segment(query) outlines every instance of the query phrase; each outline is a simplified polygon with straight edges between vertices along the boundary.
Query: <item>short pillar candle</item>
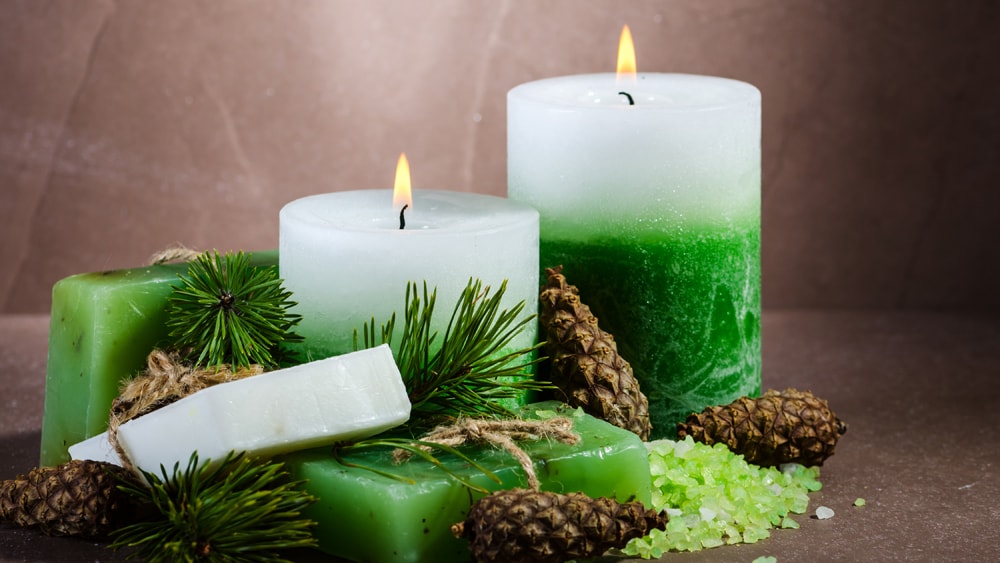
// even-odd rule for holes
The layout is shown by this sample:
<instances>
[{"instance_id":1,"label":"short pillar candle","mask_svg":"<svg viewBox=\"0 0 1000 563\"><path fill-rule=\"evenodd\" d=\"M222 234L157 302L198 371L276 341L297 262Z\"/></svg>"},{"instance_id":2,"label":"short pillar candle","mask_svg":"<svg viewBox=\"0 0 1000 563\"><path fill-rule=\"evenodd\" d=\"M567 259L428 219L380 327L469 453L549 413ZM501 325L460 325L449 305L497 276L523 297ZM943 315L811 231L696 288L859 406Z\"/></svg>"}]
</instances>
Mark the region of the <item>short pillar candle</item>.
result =
<instances>
[{"instance_id":1,"label":"short pillar candle","mask_svg":"<svg viewBox=\"0 0 1000 563\"><path fill-rule=\"evenodd\" d=\"M397 333L392 345L398 345L403 323L406 285L411 281L437 291L432 330L438 331L437 343L443 338L453 310L470 278L479 279L494 292L507 280L507 289L501 307L510 308L524 300L523 318L536 313L538 294L538 211L520 203L489 195L433 190L414 190L412 205L405 210L405 229L401 229L399 210L393 211L393 190L357 190L310 196L286 204L280 213L280 273L298 306L294 309L304 317L295 330L306 339L301 348L309 361L352 351L354 329L360 333L365 322L385 323L395 312ZM536 323L529 323L504 353L533 346L537 338Z\"/></svg>"}]
</instances>

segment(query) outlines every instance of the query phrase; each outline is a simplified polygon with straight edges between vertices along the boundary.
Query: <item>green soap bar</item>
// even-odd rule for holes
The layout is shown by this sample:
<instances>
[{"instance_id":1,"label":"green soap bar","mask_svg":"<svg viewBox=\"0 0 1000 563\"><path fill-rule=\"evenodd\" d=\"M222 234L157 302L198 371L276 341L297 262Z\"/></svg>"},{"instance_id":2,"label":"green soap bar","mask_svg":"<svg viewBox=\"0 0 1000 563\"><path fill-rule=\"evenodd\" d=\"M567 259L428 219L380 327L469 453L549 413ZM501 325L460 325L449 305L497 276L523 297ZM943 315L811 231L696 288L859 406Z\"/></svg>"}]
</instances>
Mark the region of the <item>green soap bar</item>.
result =
<instances>
[{"instance_id":1,"label":"green soap bar","mask_svg":"<svg viewBox=\"0 0 1000 563\"><path fill-rule=\"evenodd\" d=\"M148 353L167 336L165 306L173 285L178 283L178 275L187 273L188 265L183 263L74 275L57 282L53 288L40 462L41 466L53 466L69 460L67 447L106 430L111 402L117 395L120 381L144 368ZM253 253L250 263L255 266L277 267L277 250Z\"/></svg>"},{"instance_id":2,"label":"green soap bar","mask_svg":"<svg viewBox=\"0 0 1000 563\"><path fill-rule=\"evenodd\" d=\"M320 500L306 510L306 516L318 522L316 532L320 549L329 554L358 561L417 561L436 562L470 560L468 542L454 538L449 531L451 525L464 519L472 502L482 496L469 490L426 461L416 457L400 465L393 465L388 448L347 455L348 462L374 467L413 479L416 485L398 481L364 469L344 466L333 459L330 448L291 453L283 459L294 478L306 481L306 490ZM537 418L546 411L572 417L580 442L572 446L549 440L521 442L521 446L532 459L543 490L559 492L583 492L593 497L615 497L621 501L638 500L650 505L651 485L647 452L643 442L634 434L556 402L545 402L524 406L521 413L524 418ZM451 469L488 490L527 487L523 471L510 454L497 448L474 446L462 450L494 473L504 482L499 485L474 468L450 455L441 453L438 457Z\"/></svg>"}]
</instances>

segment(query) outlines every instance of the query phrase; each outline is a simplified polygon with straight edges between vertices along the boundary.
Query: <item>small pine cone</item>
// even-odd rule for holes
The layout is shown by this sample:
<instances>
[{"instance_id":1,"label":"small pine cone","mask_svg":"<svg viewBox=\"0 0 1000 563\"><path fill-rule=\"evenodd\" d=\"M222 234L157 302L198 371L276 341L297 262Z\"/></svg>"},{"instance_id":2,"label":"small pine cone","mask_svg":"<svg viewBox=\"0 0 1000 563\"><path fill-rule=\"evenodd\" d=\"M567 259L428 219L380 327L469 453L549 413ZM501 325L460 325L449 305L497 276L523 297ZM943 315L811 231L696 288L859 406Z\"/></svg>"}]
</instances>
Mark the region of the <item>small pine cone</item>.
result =
<instances>
[{"instance_id":1,"label":"small pine cone","mask_svg":"<svg viewBox=\"0 0 1000 563\"><path fill-rule=\"evenodd\" d=\"M90 538L104 537L125 517L120 511L131 506L126 494L117 489L120 479L128 475L124 469L106 462L74 460L57 466L32 469L28 474L0 482L0 522L8 522L27 528L36 527L44 534L55 536L76 536Z\"/></svg>"},{"instance_id":2,"label":"small pine cone","mask_svg":"<svg viewBox=\"0 0 1000 563\"><path fill-rule=\"evenodd\" d=\"M632 432L647 441L651 426L649 419L648 402L633 374L631 366L619 355L612 335L602 330L588 306L580 302L577 287L567 284L560 267L546 269L547 284L539 296L542 308L540 319L548 337L544 352L551 358L553 384L566 395L565 401L573 406L581 407L589 414Z\"/></svg>"},{"instance_id":3,"label":"small pine cone","mask_svg":"<svg viewBox=\"0 0 1000 563\"><path fill-rule=\"evenodd\" d=\"M465 521L452 526L451 531L457 537L470 539L470 548L477 563L553 563L597 556L612 548L623 548L632 538L643 537L653 529L665 529L668 519L666 512L647 511L641 502L620 503L610 498L591 498L581 493L562 494L522 489L496 491L476 502Z\"/></svg>"},{"instance_id":4,"label":"small pine cone","mask_svg":"<svg viewBox=\"0 0 1000 563\"><path fill-rule=\"evenodd\" d=\"M688 416L686 422L678 424L678 435L682 439L689 434L695 440L710 445L721 442L735 453L743 455L746 461L763 466L774 466L784 463L797 463L807 466L820 465L833 454L838 438L847 431L846 424L839 420L829 407L826 400L817 397L808 391L800 392L793 388L782 391L770 390L758 399L742 397L727 405L710 407Z\"/></svg>"}]
</instances>

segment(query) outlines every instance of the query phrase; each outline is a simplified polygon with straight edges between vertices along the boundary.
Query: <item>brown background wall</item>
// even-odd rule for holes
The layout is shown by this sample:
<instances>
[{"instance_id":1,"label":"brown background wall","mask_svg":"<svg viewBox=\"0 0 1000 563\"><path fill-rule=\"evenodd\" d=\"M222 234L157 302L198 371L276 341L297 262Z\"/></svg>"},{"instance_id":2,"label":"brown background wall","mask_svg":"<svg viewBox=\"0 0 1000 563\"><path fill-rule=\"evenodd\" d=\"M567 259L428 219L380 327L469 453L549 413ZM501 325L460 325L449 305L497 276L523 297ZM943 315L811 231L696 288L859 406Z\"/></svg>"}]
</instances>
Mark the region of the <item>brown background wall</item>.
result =
<instances>
[{"instance_id":1,"label":"brown background wall","mask_svg":"<svg viewBox=\"0 0 1000 563\"><path fill-rule=\"evenodd\" d=\"M1000 309L1000 239L994 227L1000 202L1000 2L988 0L698 0L607 2L569 0L291 1L0 0L0 312L46 312L52 282L72 273L138 265L154 251L178 241L196 248L257 249L277 246L277 212L284 203L304 195L346 189L390 187L396 155L407 151L417 186L505 194L505 92L523 81L565 74L612 71L620 25L631 24L641 69L721 75L750 81L764 96L763 251L764 307L944 307Z\"/></svg>"}]
</instances>

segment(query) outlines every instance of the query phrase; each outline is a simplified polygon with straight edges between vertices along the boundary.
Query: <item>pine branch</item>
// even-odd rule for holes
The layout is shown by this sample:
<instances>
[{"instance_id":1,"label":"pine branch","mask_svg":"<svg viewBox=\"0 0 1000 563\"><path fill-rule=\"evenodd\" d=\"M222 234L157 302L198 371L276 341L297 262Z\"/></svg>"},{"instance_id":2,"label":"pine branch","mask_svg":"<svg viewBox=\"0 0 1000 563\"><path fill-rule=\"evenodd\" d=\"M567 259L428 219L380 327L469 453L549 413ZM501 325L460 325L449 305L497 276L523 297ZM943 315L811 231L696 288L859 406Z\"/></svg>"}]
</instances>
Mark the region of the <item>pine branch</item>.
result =
<instances>
[{"instance_id":1,"label":"pine branch","mask_svg":"<svg viewBox=\"0 0 1000 563\"><path fill-rule=\"evenodd\" d=\"M171 476L161 465L162 478L149 472L142 472L150 487L129 483L121 484L121 489L135 498L156 508L158 517L125 526L112 533L114 548L129 547L136 549L136 555L153 563L178 561L241 562L285 561L276 555L275 550L315 546L317 542L310 532L315 523L302 517L301 510L316 500L298 488L302 483L289 481L280 463L252 461L243 454L229 454L221 464L200 463L195 452L183 472L176 463Z\"/></svg>"},{"instance_id":2,"label":"pine branch","mask_svg":"<svg viewBox=\"0 0 1000 563\"><path fill-rule=\"evenodd\" d=\"M285 290L274 269L253 267L249 262L249 255L242 252L228 253L223 257L215 252L200 254L190 265L186 276L180 276L181 284L174 287L168 302L168 326L173 343L178 349L190 349L196 365L210 367L229 364L235 367L248 367L254 363L274 367L284 352L280 347L281 343L302 340L290 330L301 321L301 316L287 311L297 303L290 300L291 292Z\"/></svg>"},{"instance_id":3,"label":"pine branch","mask_svg":"<svg viewBox=\"0 0 1000 563\"><path fill-rule=\"evenodd\" d=\"M429 292L425 281L421 295L414 282L407 285L404 321L396 359L412 405L412 418L417 421L436 416L514 416L511 412L496 400L515 398L527 391L546 389L548 385L531 379L525 369L541 360L523 361L542 344L505 353L501 353L536 316L530 315L517 321L525 306L523 301L508 310L499 308L507 285L506 279L494 294L479 280L470 279L453 311L440 345L436 343L438 336L431 328L437 290ZM395 320L394 316L383 326L377 339L374 319L363 327L364 348L391 342ZM359 347L355 332L355 348Z\"/></svg>"}]
</instances>

